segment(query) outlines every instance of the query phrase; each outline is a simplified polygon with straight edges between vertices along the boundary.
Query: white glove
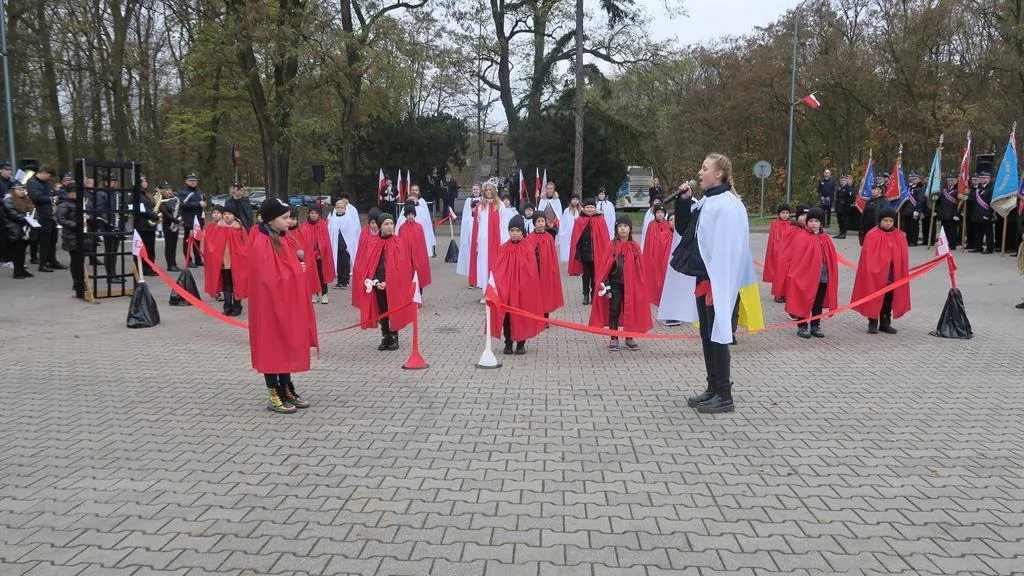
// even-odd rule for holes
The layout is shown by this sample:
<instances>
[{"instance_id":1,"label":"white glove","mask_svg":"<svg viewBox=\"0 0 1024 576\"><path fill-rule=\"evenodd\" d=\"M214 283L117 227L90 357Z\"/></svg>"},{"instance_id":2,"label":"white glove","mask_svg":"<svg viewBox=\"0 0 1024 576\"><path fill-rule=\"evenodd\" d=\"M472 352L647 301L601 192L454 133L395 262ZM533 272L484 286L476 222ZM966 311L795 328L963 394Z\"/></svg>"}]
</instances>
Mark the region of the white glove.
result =
<instances>
[{"instance_id":1,"label":"white glove","mask_svg":"<svg viewBox=\"0 0 1024 576\"><path fill-rule=\"evenodd\" d=\"M600 283L598 287L598 296L601 297L606 297L604 296L610 297L611 286L603 283Z\"/></svg>"},{"instance_id":2,"label":"white glove","mask_svg":"<svg viewBox=\"0 0 1024 576\"><path fill-rule=\"evenodd\" d=\"M365 289L367 294L371 293L376 285L379 283L377 279L366 279L364 282Z\"/></svg>"},{"instance_id":3,"label":"white glove","mask_svg":"<svg viewBox=\"0 0 1024 576\"><path fill-rule=\"evenodd\" d=\"M913 213L913 218L918 219L922 218L920 212L916 211L914 212Z\"/></svg>"},{"instance_id":4,"label":"white glove","mask_svg":"<svg viewBox=\"0 0 1024 576\"><path fill-rule=\"evenodd\" d=\"M958 216L954 216L953 221L958 222L960 221L960 218Z\"/></svg>"}]
</instances>

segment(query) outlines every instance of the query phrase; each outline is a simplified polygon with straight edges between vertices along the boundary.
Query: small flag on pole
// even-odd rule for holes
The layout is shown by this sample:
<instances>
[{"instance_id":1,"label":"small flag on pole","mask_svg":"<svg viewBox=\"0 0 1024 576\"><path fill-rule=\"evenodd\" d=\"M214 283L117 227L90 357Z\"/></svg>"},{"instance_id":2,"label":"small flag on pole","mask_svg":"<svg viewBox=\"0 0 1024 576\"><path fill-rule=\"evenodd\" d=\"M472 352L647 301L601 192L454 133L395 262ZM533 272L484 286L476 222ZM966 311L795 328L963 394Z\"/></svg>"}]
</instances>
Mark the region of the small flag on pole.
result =
<instances>
[{"instance_id":1,"label":"small flag on pole","mask_svg":"<svg viewBox=\"0 0 1024 576\"><path fill-rule=\"evenodd\" d=\"M133 231L132 248L132 256L139 257L140 255L144 255L148 256L145 246L141 237L137 229Z\"/></svg>"},{"instance_id":2,"label":"small flag on pole","mask_svg":"<svg viewBox=\"0 0 1024 576\"><path fill-rule=\"evenodd\" d=\"M968 194L971 150L972 146L971 133L969 130L967 136L967 142L963 152L959 170L958 183L958 196L965 196Z\"/></svg>"},{"instance_id":3,"label":"small flag on pole","mask_svg":"<svg viewBox=\"0 0 1024 576\"><path fill-rule=\"evenodd\" d=\"M382 200L382 194L385 187L385 183L386 179L385 174L381 168L379 171L379 178L377 198L377 206L380 207Z\"/></svg>"},{"instance_id":4,"label":"small flag on pole","mask_svg":"<svg viewBox=\"0 0 1024 576\"><path fill-rule=\"evenodd\" d=\"M816 97L815 93L811 93L800 100L814 110L821 106L821 102Z\"/></svg>"},{"instance_id":5,"label":"small flag on pole","mask_svg":"<svg viewBox=\"0 0 1024 576\"><path fill-rule=\"evenodd\" d=\"M402 199L403 204L408 195L411 191L411 171L406 169L405 193Z\"/></svg>"},{"instance_id":6,"label":"small flag on pole","mask_svg":"<svg viewBox=\"0 0 1024 576\"><path fill-rule=\"evenodd\" d=\"M950 251L948 242L944 227L940 225L940 230L937 241L936 246L936 256L941 256L948 255Z\"/></svg>"},{"instance_id":7,"label":"small flag on pole","mask_svg":"<svg viewBox=\"0 0 1024 576\"><path fill-rule=\"evenodd\" d=\"M902 168L902 145L901 143L897 158L891 174L885 194L886 198L894 205L903 201L907 195L908 189Z\"/></svg>"},{"instance_id":8,"label":"small flag on pole","mask_svg":"<svg viewBox=\"0 0 1024 576\"><path fill-rule=\"evenodd\" d=\"M869 153L869 159L856 201L857 207L862 213L867 203L871 198L871 191L874 185L874 169L873 158Z\"/></svg>"},{"instance_id":9,"label":"small flag on pole","mask_svg":"<svg viewBox=\"0 0 1024 576\"><path fill-rule=\"evenodd\" d=\"M527 187L523 173L521 169L519 171L519 199L520 207L526 203Z\"/></svg>"},{"instance_id":10,"label":"small flag on pole","mask_svg":"<svg viewBox=\"0 0 1024 576\"><path fill-rule=\"evenodd\" d=\"M194 219L192 227L192 237L194 241L199 242L203 240L205 235L199 219L198 214Z\"/></svg>"},{"instance_id":11,"label":"small flag on pole","mask_svg":"<svg viewBox=\"0 0 1024 576\"><path fill-rule=\"evenodd\" d=\"M539 206L540 197L541 193L541 181L539 168L537 166L535 174L535 190L536 202Z\"/></svg>"}]
</instances>

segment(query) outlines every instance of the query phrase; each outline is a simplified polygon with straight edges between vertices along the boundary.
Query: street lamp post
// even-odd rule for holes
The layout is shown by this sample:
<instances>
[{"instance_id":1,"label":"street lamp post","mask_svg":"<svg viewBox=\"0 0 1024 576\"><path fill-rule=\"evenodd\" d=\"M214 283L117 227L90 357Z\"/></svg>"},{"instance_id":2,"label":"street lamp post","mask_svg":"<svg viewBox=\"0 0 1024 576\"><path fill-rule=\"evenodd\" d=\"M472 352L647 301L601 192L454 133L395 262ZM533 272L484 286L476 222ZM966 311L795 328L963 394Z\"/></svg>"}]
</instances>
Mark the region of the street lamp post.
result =
<instances>
[{"instance_id":1,"label":"street lamp post","mask_svg":"<svg viewBox=\"0 0 1024 576\"><path fill-rule=\"evenodd\" d=\"M791 89L789 108L788 150L787 157L786 184L786 203L789 204L791 200L792 180L792 167L794 124L794 118L796 101L796 83L798 48L798 34L799 12L802 2L794 11L792 58Z\"/></svg>"},{"instance_id":2,"label":"street lamp post","mask_svg":"<svg viewBox=\"0 0 1024 576\"><path fill-rule=\"evenodd\" d=\"M2 0L0 0L0 53L2 53L2 64L3 70L6 114L8 138L8 145L9 161L13 167L17 168L14 132L13 97L11 87L7 41L7 34L5 4Z\"/></svg>"}]
</instances>

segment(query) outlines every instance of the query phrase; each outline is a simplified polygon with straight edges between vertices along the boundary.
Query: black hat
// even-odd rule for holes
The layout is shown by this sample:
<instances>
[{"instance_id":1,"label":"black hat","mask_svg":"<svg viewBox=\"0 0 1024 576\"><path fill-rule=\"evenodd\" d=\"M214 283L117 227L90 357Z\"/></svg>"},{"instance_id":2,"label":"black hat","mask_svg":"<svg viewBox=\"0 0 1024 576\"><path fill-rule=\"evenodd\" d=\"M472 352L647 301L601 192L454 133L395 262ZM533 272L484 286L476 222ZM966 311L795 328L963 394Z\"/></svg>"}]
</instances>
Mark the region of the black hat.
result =
<instances>
[{"instance_id":1,"label":"black hat","mask_svg":"<svg viewBox=\"0 0 1024 576\"><path fill-rule=\"evenodd\" d=\"M601 193L607 194L607 191L605 187L599 187L597 190L597 194L603 194Z\"/></svg>"},{"instance_id":2,"label":"black hat","mask_svg":"<svg viewBox=\"0 0 1024 576\"><path fill-rule=\"evenodd\" d=\"M627 216L620 216L616 218L615 223L616 229L620 225L625 225L629 226L632 231L633 224L632 219Z\"/></svg>"},{"instance_id":3,"label":"black hat","mask_svg":"<svg viewBox=\"0 0 1024 576\"><path fill-rule=\"evenodd\" d=\"M318 217L322 216L322 214L320 208L316 206L312 206L308 209L307 214L307 220L309 215L315 213Z\"/></svg>"},{"instance_id":4,"label":"black hat","mask_svg":"<svg viewBox=\"0 0 1024 576\"><path fill-rule=\"evenodd\" d=\"M19 188L25 188L25 186L21 181L14 179L16 180L12 180L12 182L9 187L11 190Z\"/></svg>"},{"instance_id":5,"label":"black hat","mask_svg":"<svg viewBox=\"0 0 1024 576\"><path fill-rule=\"evenodd\" d=\"M243 188L244 186L243 182L237 181L232 184L232 187L237 188Z\"/></svg>"},{"instance_id":6,"label":"black hat","mask_svg":"<svg viewBox=\"0 0 1024 576\"><path fill-rule=\"evenodd\" d=\"M883 172L879 175L884 178L889 178L890 176L890 174L886 172Z\"/></svg>"},{"instance_id":7,"label":"black hat","mask_svg":"<svg viewBox=\"0 0 1024 576\"><path fill-rule=\"evenodd\" d=\"M530 209L534 210L536 209L533 203L526 203L522 208L525 213L525 210Z\"/></svg>"},{"instance_id":8,"label":"black hat","mask_svg":"<svg viewBox=\"0 0 1024 576\"><path fill-rule=\"evenodd\" d=\"M8 162L4 162L0 163L0 169L13 169L12 165Z\"/></svg>"},{"instance_id":9,"label":"black hat","mask_svg":"<svg viewBox=\"0 0 1024 576\"><path fill-rule=\"evenodd\" d=\"M237 215L233 207L226 203L224 205L218 206L214 205L213 210L219 210L223 213L229 212L233 214Z\"/></svg>"},{"instance_id":10,"label":"black hat","mask_svg":"<svg viewBox=\"0 0 1024 576\"><path fill-rule=\"evenodd\" d=\"M508 224L508 229L510 232L513 228L521 230L525 230L525 223L524 218L520 215L517 214L511 218Z\"/></svg>"},{"instance_id":11,"label":"black hat","mask_svg":"<svg viewBox=\"0 0 1024 576\"><path fill-rule=\"evenodd\" d=\"M264 223L268 224L273 220L285 214L289 213L290 209L288 204L278 198L268 198L260 204L259 213Z\"/></svg>"},{"instance_id":12,"label":"black hat","mask_svg":"<svg viewBox=\"0 0 1024 576\"><path fill-rule=\"evenodd\" d=\"M376 220L378 227L382 227L384 222L390 220L393 222L395 221L395 217L391 213L382 211L377 215Z\"/></svg>"},{"instance_id":13,"label":"black hat","mask_svg":"<svg viewBox=\"0 0 1024 576\"><path fill-rule=\"evenodd\" d=\"M810 210L810 206L809 206L805 204L800 204L797 206L796 213L798 215L807 214Z\"/></svg>"},{"instance_id":14,"label":"black hat","mask_svg":"<svg viewBox=\"0 0 1024 576\"><path fill-rule=\"evenodd\" d=\"M806 218L809 222L811 219L815 219L820 222L824 222L826 217L824 210L818 208L814 208L809 210Z\"/></svg>"},{"instance_id":15,"label":"black hat","mask_svg":"<svg viewBox=\"0 0 1024 576\"><path fill-rule=\"evenodd\" d=\"M954 173L950 173L945 176L946 181L947 180L957 180L959 179L959 175Z\"/></svg>"},{"instance_id":16,"label":"black hat","mask_svg":"<svg viewBox=\"0 0 1024 576\"><path fill-rule=\"evenodd\" d=\"M71 171L66 171L62 174L61 179L65 179L72 178L74 177ZM145 177L143 176L139 178L141 179L145 179Z\"/></svg>"},{"instance_id":17,"label":"black hat","mask_svg":"<svg viewBox=\"0 0 1024 576\"><path fill-rule=\"evenodd\" d=\"M897 213L895 209L890 206L886 206L881 209L878 214L878 218L879 224L883 218L891 218L895 221Z\"/></svg>"},{"instance_id":18,"label":"black hat","mask_svg":"<svg viewBox=\"0 0 1024 576\"><path fill-rule=\"evenodd\" d=\"M145 174L139 174L138 179L141 180L148 180ZM71 173L70 171L65 173L65 177L71 177Z\"/></svg>"},{"instance_id":19,"label":"black hat","mask_svg":"<svg viewBox=\"0 0 1024 576\"><path fill-rule=\"evenodd\" d=\"M911 178L920 178L921 176L917 172L913 171L909 173L908 177Z\"/></svg>"},{"instance_id":20,"label":"black hat","mask_svg":"<svg viewBox=\"0 0 1024 576\"><path fill-rule=\"evenodd\" d=\"M416 209L415 204L411 205L407 202L403 210L403 216L416 216Z\"/></svg>"},{"instance_id":21,"label":"black hat","mask_svg":"<svg viewBox=\"0 0 1024 576\"><path fill-rule=\"evenodd\" d=\"M165 181L159 185L159 189L161 190L166 189L172 189L173 187L169 182Z\"/></svg>"},{"instance_id":22,"label":"black hat","mask_svg":"<svg viewBox=\"0 0 1024 576\"><path fill-rule=\"evenodd\" d=\"M662 203L658 203L652 206L652 212L655 213L659 211L663 212L667 212L667 210L663 204Z\"/></svg>"},{"instance_id":23,"label":"black hat","mask_svg":"<svg viewBox=\"0 0 1024 576\"><path fill-rule=\"evenodd\" d=\"M596 200L593 198L586 198L582 203L583 206L595 206L596 208Z\"/></svg>"},{"instance_id":24,"label":"black hat","mask_svg":"<svg viewBox=\"0 0 1024 576\"><path fill-rule=\"evenodd\" d=\"M978 172L978 178L985 177L990 177L991 175L991 173L987 171L982 171Z\"/></svg>"},{"instance_id":25,"label":"black hat","mask_svg":"<svg viewBox=\"0 0 1024 576\"><path fill-rule=\"evenodd\" d=\"M376 222L377 218L381 212L378 207L371 207L368 211L368 222Z\"/></svg>"},{"instance_id":26,"label":"black hat","mask_svg":"<svg viewBox=\"0 0 1024 576\"><path fill-rule=\"evenodd\" d=\"M786 203L782 203L777 206L776 214L780 213L783 211L792 212L790 205Z\"/></svg>"},{"instance_id":27,"label":"black hat","mask_svg":"<svg viewBox=\"0 0 1024 576\"><path fill-rule=\"evenodd\" d=\"M185 180L198 180L198 176L194 173L189 173L185 178Z\"/></svg>"},{"instance_id":28,"label":"black hat","mask_svg":"<svg viewBox=\"0 0 1024 576\"><path fill-rule=\"evenodd\" d=\"M223 206L215 204L211 207L211 213L214 212L222 213L224 211Z\"/></svg>"}]
</instances>

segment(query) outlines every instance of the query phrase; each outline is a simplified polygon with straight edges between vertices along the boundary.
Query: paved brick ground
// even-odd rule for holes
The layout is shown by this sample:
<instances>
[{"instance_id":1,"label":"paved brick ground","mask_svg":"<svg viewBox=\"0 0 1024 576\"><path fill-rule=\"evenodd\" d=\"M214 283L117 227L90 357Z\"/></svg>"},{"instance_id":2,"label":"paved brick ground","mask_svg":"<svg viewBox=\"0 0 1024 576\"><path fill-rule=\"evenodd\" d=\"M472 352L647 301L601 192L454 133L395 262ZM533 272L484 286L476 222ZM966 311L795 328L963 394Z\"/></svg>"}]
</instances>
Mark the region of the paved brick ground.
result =
<instances>
[{"instance_id":1,"label":"paved brick ground","mask_svg":"<svg viewBox=\"0 0 1024 576\"><path fill-rule=\"evenodd\" d=\"M1011 308L1024 289L1008 257L961 255L961 283L978 337L969 342L930 338L949 284L940 269L913 286L914 308L894 336L867 336L863 318L848 315L825 322L826 340L802 341L789 330L742 337L733 354L738 412L706 418L685 407L685 396L703 387L700 347L693 341L644 342L640 352L608 353L602 339L553 328L497 371L476 371L483 307L440 258L422 315L426 371L402 371L410 339L403 332L401 353L378 353L375 333L358 331L324 336L315 369L296 380L315 407L290 417L264 411L261 379L250 369L245 332L166 304L167 287L154 285L164 322L152 330L124 329L126 299L90 306L70 299L65 273L19 282L0 277L0 361L8 393L0 431L0 575L282 574L659 575L859 573L1024 574L1024 438L1021 366L1024 313ZM321 331L348 325L358 317L341 291L317 310ZM581 321L577 278L565 282L569 305L559 316ZM769 324L786 320L779 306L764 302ZM853 275L843 271L841 294L848 299ZM856 260L856 241L846 240L840 250ZM763 252L764 235L753 236L757 251ZM917 248L914 264L929 257Z\"/></svg>"}]
</instances>

